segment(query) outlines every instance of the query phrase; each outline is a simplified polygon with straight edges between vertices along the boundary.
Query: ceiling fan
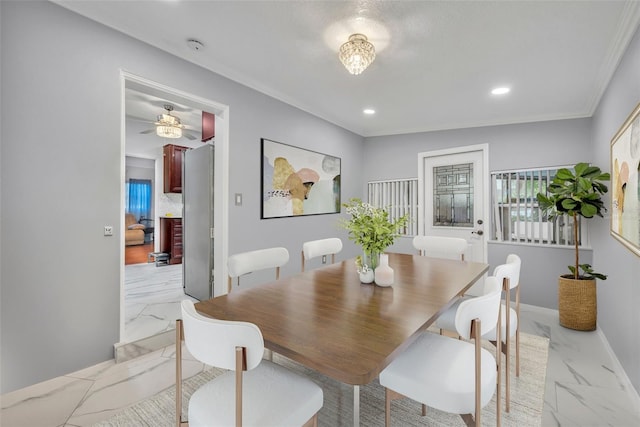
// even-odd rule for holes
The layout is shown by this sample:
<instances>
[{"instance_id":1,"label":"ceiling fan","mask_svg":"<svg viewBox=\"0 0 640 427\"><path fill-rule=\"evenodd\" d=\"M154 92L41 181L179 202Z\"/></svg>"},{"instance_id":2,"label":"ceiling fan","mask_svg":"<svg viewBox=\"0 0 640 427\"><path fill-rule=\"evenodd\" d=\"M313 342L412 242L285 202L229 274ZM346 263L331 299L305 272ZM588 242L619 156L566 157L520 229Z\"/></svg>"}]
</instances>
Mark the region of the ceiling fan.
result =
<instances>
[{"instance_id":1,"label":"ceiling fan","mask_svg":"<svg viewBox=\"0 0 640 427\"><path fill-rule=\"evenodd\" d=\"M158 136L166 138L176 139L184 136L186 138L190 140L194 140L198 138L189 132L177 116L171 114L174 108L172 104L164 104L163 106L166 112L157 116L157 121L153 122L157 127L149 129L139 132L142 134L149 134L155 132Z\"/></svg>"}]
</instances>

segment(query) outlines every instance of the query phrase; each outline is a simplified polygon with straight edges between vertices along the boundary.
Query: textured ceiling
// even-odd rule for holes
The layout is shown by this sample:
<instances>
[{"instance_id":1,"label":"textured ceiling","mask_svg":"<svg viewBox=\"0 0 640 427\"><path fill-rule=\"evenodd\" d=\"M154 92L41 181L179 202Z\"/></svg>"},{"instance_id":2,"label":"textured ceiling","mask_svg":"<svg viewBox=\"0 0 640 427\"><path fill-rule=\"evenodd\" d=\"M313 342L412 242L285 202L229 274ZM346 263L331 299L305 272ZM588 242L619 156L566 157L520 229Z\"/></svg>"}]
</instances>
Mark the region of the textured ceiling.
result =
<instances>
[{"instance_id":1,"label":"textured ceiling","mask_svg":"<svg viewBox=\"0 0 640 427\"><path fill-rule=\"evenodd\" d=\"M60 5L187 60L286 102L364 136L368 136L591 116L606 86L640 21L640 2L636 1L199 1L56 1ZM377 57L374 63L359 76L351 76L337 60L337 49L354 31L366 34L377 48ZM510 86L512 93L502 97L491 96L490 91L494 86ZM186 41L191 38L199 39L205 46L200 52L190 49ZM377 112L373 117L362 114L363 108L374 108Z\"/></svg>"}]
</instances>

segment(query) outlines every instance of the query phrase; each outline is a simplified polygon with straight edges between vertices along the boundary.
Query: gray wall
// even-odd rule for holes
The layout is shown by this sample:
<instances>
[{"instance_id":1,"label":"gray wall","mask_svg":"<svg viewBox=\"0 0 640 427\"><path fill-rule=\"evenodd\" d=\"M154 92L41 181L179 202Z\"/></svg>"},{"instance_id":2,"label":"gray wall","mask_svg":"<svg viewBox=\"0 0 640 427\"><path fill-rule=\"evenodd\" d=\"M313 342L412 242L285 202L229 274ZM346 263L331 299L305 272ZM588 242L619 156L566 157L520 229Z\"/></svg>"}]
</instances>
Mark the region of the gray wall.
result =
<instances>
[{"instance_id":1,"label":"gray wall","mask_svg":"<svg viewBox=\"0 0 640 427\"><path fill-rule=\"evenodd\" d=\"M594 226L590 228L594 250L594 264L597 271L602 271L610 275L606 281L598 281L598 322L636 390L640 390L640 291L640 258L624 247L610 235L609 216L605 220L594 221ZM607 171L611 171L610 148L611 140L631 112L640 103L640 32L637 32L629 46L598 107L593 119L593 132L594 162ZM605 206L611 206L609 196Z\"/></svg>"},{"instance_id":2,"label":"gray wall","mask_svg":"<svg viewBox=\"0 0 640 427\"><path fill-rule=\"evenodd\" d=\"M244 206L230 208L229 253L274 245L287 246L293 257L283 274L299 271L299 251L303 240L326 237L339 215L328 215L260 221L259 216L260 184L260 137L264 137L342 157L342 197L361 196L363 138L290 106L144 44L48 2L0 2L0 6L2 46L1 107L2 111L0 257L2 393L89 366L113 358L113 344L119 341L120 261L123 252L118 238L122 215L120 201L122 184L120 126L121 104L121 69L161 84L230 106L230 195L244 193ZM113 225L115 237L103 237L103 225ZM355 248L347 246L345 256L355 252ZM70 125L61 132L60 124ZM335 235L346 236L336 229Z\"/></svg>"}]
</instances>

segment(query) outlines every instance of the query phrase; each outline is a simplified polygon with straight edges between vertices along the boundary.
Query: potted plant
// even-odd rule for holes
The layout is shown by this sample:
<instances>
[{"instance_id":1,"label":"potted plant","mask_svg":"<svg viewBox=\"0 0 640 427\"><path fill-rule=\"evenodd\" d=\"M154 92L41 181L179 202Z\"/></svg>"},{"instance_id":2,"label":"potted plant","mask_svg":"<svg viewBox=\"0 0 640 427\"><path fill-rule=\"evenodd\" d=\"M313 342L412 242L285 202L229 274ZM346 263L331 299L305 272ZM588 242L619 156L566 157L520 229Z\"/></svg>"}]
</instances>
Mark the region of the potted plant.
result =
<instances>
[{"instance_id":1,"label":"potted plant","mask_svg":"<svg viewBox=\"0 0 640 427\"><path fill-rule=\"evenodd\" d=\"M395 240L399 235L398 230L406 225L409 215L405 215L390 222L388 212L382 208L377 208L365 202L358 198L351 198L348 203L342 204L346 209L347 214L351 215L350 220L342 219L339 220L339 225L349 232L349 239L353 241L358 245L362 247L363 252L363 256L357 261L359 270L373 270L377 267L379 255L389 246L393 244Z\"/></svg>"},{"instance_id":2,"label":"potted plant","mask_svg":"<svg viewBox=\"0 0 640 427\"><path fill-rule=\"evenodd\" d=\"M579 264L579 254L578 221L579 217L590 218L597 216L603 217L602 213L606 211L602 197L608 190L607 186L602 182L610 180L610 174L602 172L600 168L586 163L577 163L572 170L563 167L557 171L556 175L548 187L548 195L537 193L537 199L542 210L552 219L561 215L566 214L573 219L574 264L569 266L570 274L560 275L558 292L559 300L558 304L560 324L568 328L579 330L594 330L596 326L597 313L596 286L596 279L606 280L606 275L593 271L592 266L588 264Z\"/></svg>"}]
</instances>

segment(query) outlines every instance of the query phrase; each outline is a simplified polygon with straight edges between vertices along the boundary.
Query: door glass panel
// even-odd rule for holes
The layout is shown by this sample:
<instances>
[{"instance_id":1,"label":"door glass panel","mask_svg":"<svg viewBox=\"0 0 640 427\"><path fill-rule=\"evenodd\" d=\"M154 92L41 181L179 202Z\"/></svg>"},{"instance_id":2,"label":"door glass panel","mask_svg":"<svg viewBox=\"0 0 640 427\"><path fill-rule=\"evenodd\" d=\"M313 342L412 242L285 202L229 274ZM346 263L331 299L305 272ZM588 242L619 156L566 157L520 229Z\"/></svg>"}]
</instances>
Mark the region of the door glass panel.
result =
<instances>
[{"instance_id":1,"label":"door glass panel","mask_svg":"<svg viewBox=\"0 0 640 427\"><path fill-rule=\"evenodd\" d=\"M451 165L434 167L433 170L434 175L433 180L434 184L433 207L434 211L433 216L433 226L466 227L473 227L473 163L464 163L466 164Z\"/></svg>"}]
</instances>

